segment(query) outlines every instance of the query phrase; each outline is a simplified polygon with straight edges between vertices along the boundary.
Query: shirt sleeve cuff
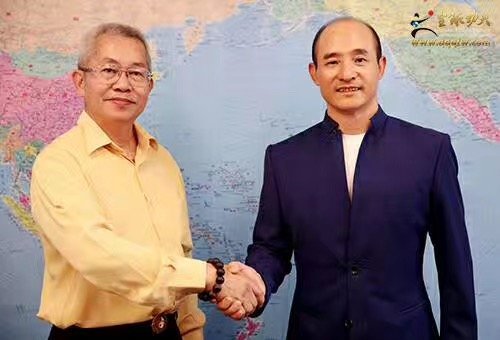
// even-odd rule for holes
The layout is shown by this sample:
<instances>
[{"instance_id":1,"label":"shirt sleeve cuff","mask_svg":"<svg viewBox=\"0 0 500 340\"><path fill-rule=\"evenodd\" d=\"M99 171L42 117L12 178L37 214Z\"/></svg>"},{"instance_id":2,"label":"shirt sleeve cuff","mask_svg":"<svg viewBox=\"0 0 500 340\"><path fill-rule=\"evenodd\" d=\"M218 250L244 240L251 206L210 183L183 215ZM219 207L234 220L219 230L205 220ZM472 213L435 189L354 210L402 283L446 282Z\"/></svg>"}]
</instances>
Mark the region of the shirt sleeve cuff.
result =
<instances>
[{"instance_id":1,"label":"shirt sleeve cuff","mask_svg":"<svg viewBox=\"0 0 500 340\"><path fill-rule=\"evenodd\" d=\"M206 285L206 263L203 261L179 256L174 257L167 257L163 259L160 274L160 279L163 285L172 289L184 291L185 294L189 293L196 293L202 291Z\"/></svg>"}]
</instances>

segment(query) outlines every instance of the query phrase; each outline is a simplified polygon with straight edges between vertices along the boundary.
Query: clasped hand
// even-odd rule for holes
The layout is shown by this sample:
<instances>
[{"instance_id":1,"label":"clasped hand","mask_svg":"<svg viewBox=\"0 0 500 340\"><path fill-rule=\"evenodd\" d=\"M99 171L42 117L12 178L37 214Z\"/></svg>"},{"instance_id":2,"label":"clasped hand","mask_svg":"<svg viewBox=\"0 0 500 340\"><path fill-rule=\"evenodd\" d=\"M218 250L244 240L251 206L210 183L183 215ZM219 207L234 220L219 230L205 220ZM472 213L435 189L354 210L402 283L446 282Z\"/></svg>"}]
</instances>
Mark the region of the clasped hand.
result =
<instances>
[{"instance_id":1,"label":"clasped hand","mask_svg":"<svg viewBox=\"0 0 500 340\"><path fill-rule=\"evenodd\" d=\"M221 291L217 296L216 302L217 307L223 314L236 320L240 320L245 317L254 313L256 309L261 307L264 304L266 287L260 275L254 269L239 262L232 262L225 266L225 280Z\"/></svg>"}]
</instances>

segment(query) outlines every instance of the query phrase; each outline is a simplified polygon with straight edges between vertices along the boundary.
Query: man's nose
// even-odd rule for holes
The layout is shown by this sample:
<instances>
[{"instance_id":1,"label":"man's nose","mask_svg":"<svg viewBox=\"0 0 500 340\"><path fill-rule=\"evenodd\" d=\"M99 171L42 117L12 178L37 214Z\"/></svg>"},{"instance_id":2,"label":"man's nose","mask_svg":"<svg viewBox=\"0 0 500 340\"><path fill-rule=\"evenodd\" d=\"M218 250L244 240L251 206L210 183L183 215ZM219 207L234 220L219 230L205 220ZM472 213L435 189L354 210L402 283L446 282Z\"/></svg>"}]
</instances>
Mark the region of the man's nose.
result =
<instances>
[{"instance_id":1,"label":"man's nose","mask_svg":"<svg viewBox=\"0 0 500 340\"><path fill-rule=\"evenodd\" d=\"M348 81L352 80L356 78L357 72L354 65L350 62L344 62L340 64L339 77L341 80Z\"/></svg>"},{"instance_id":2,"label":"man's nose","mask_svg":"<svg viewBox=\"0 0 500 340\"><path fill-rule=\"evenodd\" d=\"M121 71L118 78L113 85L113 89L123 91L130 91L132 87L129 80L126 72L125 71Z\"/></svg>"}]
</instances>

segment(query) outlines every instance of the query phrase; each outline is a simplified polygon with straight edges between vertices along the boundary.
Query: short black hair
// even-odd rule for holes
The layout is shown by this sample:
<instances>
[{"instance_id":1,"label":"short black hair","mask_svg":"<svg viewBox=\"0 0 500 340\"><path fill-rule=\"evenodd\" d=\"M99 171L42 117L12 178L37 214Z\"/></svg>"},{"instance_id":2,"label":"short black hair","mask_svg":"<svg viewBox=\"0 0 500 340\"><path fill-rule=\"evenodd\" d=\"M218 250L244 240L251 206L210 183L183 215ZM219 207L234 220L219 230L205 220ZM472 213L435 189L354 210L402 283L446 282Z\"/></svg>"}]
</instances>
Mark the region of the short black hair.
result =
<instances>
[{"instance_id":1,"label":"short black hair","mask_svg":"<svg viewBox=\"0 0 500 340\"><path fill-rule=\"evenodd\" d=\"M373 35L375 40L376 46L376 50L377 62L382 56L382 51L380 39L378 34L372 26L364 21L360 19L353 17L347 16L343 16L329 21L322 26L317 32L314 38L312 46L312 59L315 66L317 67L317 62L316 47L319 40L324 30L331 25L338 22L343 21L353 21L358 22L364 25L369 28Z\"/></svg>"}]
</instances>

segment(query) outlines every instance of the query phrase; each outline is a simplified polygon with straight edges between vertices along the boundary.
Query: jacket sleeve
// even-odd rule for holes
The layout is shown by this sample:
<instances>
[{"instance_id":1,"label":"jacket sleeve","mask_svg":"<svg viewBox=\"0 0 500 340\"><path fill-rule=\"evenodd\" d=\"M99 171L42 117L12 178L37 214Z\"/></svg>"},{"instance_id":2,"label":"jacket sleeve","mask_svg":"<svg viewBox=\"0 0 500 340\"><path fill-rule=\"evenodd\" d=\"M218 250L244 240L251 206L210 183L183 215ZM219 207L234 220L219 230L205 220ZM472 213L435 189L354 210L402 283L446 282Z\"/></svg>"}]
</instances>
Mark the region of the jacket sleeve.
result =
<instances>
[{"instance_id":1,"label":"jacket sleeve","mask_svg":"<svg viewBox=\"0 0 500 340\"><path fill-rule=\"evenodd\" d=\"M248 255L246 259L246 263L255 269L262 277L266 285L266 298L264 306L255 312L254 317L260 315L269 301L271 293L276 293L284 278L291 271L292 241L290 230L284 221L282 207L279 194L279 188L272 159L272 146L269 146L266 151L264 169L264 177L260 200L259 209L253 234L253 242L248 248Z\"/></svg>"},{"instance_id":2,"label":"jacket sleeve","mask_svg":"<svg viewBox=\"0 0 500 340\"><path fill-rule=\"evenodd\" d=\"M431 198L431 216L430 237L433 244L439 283L441 319L440 326L441 340L477 340L477 321L476 317L472 259L465 222L463 201L458 181L458 166L456 156L448 136L442 140L435 169Z\"/></svg>"}]
</instances>

